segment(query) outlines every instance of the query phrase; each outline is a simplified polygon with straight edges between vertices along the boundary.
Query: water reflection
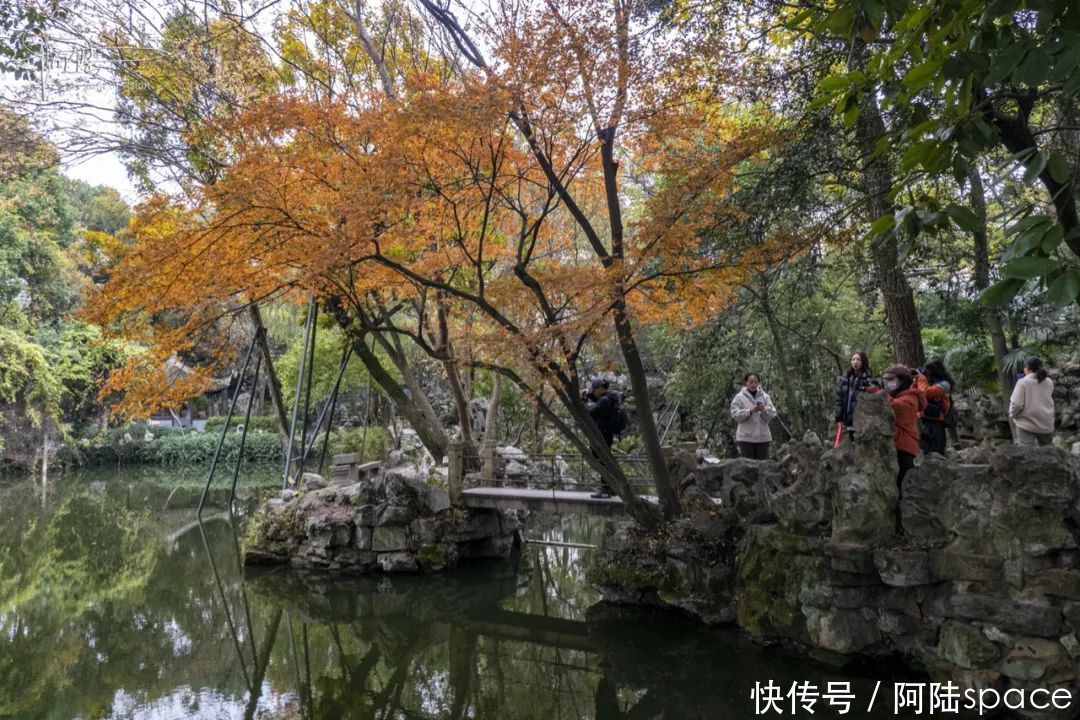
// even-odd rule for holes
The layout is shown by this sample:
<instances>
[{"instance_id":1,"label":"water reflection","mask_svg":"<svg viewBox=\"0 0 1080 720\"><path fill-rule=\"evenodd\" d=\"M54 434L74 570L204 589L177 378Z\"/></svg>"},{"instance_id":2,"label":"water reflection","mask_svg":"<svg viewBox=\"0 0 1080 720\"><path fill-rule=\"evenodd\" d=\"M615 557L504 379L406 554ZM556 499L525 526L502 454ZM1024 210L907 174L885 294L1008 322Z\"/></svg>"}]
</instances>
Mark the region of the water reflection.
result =
<instances>
[{"instance_id":1,"label":"water reflection","mask_svg":"<svg viewBox=\"0 0 1080 720\"><path fill-rule=\"evenodd\" d=\"M57 488L44 509L30 483L0 489L0 718L158 719L201 718L308 720L419 718L533 719L752 718L749 690L755 680L826 682L851 677L750 643L735 632L711 632L671 615L623 612L601 606L582 578L587 550L527 545L519 566L478 566L453 575L347 579L283 570L245 572L238 558L243 522L220 514L193 525L191 511L162 510L157 492L118 492L77 482ZM533 518L529 536L587 545L599 540L600 525L580 518ZM855 677L855 693L868 699L873 682Z\"/></svg>"}]
</instances>

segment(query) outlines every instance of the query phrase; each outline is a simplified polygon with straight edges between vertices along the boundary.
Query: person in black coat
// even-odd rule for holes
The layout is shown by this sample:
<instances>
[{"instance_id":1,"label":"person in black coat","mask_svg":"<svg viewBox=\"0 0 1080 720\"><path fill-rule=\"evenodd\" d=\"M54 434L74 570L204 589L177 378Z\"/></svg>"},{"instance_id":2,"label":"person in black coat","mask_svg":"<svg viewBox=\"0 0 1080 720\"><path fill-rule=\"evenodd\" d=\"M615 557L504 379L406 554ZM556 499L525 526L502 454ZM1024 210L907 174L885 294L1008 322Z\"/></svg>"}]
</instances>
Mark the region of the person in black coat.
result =
<instances>
[{"instance_id":1,"label":"person in black coat","mask_svg":"<svg viewBox=\"0 0 1080 720\"><path fill-rule=\"evenodd\" d=\"M853 438L854 428L854 412L859 395L867 390L872 382L872 375L869 361L865 352L857 351L851 355L847 372L839 376L837 380L835 421L843 425L849 436Z\"/></svg>"},{"instance_id":2,"label":"person in black coat","mask_svg":"<svg viewBox=\"0 0 1080 720\"><path fill-rule=\"evenodd\" d=\"M610 390L609 383L605 380L597 378L591 382L589 391L583 395L590 416L595 423L608 447L612 446L617 427L618 399L615 393ZM600 498L611 497L613 493L612 488L603 483L599 492L592 497Z\"/></svg>"}]
</instances>

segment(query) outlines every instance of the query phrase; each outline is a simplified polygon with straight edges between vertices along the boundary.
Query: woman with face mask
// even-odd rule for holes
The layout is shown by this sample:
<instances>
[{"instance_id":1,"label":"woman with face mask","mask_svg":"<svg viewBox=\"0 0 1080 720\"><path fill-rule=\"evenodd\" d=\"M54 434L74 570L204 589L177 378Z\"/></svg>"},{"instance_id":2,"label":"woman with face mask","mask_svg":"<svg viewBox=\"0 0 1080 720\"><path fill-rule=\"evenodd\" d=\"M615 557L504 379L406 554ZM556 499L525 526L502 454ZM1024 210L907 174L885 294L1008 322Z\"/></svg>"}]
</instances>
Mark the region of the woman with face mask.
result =
<instances>
[{"instance_id":1,"label":"woman with face mask","mask_svg":"<svg viewBox=\"0 0 1080 720\"><path fill-rule=\"evenodd\" d=\"M887 392L895 416L894 427L894 441L899 467L897 482L898 496L902 499L902 483L907 472L914 467L914 462L919 450L920 433L919 426L919 416L926 406L926 394L913 385L913 374L907 366L900 364L893 364L882 375L883 389ZM898 505L896 520L896 529L898 534L902 534L901 519ZM869 392L875 392L878 388L874 388Z\"/></svg>"},{"instance_id":2,"label":"woman with face mask","mask_svg":"<svg viewBox=\"0 0 1080 720\"><path fill-rule=\"evenodd\" d=\"M872 375L866 352L858 351L851 356L848 371L838 377L836 393L836 408L835 421L845 429L849 436L853 438L854 428L854 413L857 401L860 394L867 391L871 384Z\"/></svg>"}]
</instances>

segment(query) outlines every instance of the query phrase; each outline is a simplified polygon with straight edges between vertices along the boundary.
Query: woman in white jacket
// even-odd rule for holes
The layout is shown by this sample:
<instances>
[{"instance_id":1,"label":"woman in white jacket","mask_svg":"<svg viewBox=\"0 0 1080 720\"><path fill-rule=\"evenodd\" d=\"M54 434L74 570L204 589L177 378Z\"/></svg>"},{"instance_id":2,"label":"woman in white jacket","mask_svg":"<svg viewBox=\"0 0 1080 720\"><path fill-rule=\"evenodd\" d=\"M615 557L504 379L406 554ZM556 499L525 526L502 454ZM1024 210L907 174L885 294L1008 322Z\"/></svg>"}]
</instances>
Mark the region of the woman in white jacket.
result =
<instances>
[{"instance_id":1,"label":"woman in white jacket","mask_svg":"<svg viewBox=\"0 0 1080 720\"><path fill-rule=\"evenodd\" d=\"M1024 446L1046 446L1052 444L1054 425L1053 381L1048 378L1041 359L1032 356L1025 363L1024 377L1018 381L1010 398L1009 416L1015 422L1016 436L1016 444Z\"/></svg>"},{"instance_id":2,"label":"woman in white jacket","mask_svg":"<svg viewBox=\"0 0 1080 720\"><path fill-rule=\"evenodd\" d=\"M731 416L737 422L736 443L741 457L758 460L767 460L772 437L769 423L778 414L770 398L759 385L759 379L757 373L749 372L745 377L745 385L732 399L730 407Z\"/></svg>"}]
</instances>

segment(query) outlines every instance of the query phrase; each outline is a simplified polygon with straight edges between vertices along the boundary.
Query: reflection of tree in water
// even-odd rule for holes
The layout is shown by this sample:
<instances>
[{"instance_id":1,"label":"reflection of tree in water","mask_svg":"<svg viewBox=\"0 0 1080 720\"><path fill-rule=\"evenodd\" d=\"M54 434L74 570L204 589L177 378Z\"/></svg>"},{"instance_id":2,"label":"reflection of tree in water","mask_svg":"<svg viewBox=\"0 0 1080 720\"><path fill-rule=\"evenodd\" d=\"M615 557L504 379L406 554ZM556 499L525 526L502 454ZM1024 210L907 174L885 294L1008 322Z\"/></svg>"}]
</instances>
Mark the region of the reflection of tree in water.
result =
<instances>
[{"instance_id":1,"label":"reflection of tree in water","mask_svg":"<svg viewBox=\"0 0 1080 720\"><path fill-rule=\"evenodd\" d=\"M502 565L441 576L350 579L285 571L249 571L246 581L239 563L236 528L221 520L179 535L175 528L190 521L190 516L123 510L123 505L78 492L44 510L32 504L0 512L0 718L127 717L135 707L150 717L242 717L246 719L330 720L410 718L574 719L744 717L752 711L748 699L753 680L823 679L823 673L742 640L736 632L716 633L663 616L609 615L582 579L586 550L527 546L522 571ZM600 526L559 523L529 528L559 541L588 542Z\"/></svg>"},{"instance_id":2,"label":"reflection of tree in water","mask_svg":"<svg viewBox=\"0 0 1080 720\"><path fill-rule=\"evenodd\" d=\"M4 498L18 503L3 506L0 515L0 718L32 719L58 716L92 718L112 716L118 696L136 706L172 696L195 716L208 688L218 697L243 696L245 685L214 592L213 576L205 569L206 554L196 531L179 538L170 555L162 538L170 532L163 520L181 522L172 515L131 510L111 497L82 489L55 489L44 510L27 483L17 492L7 487ZM233 537L228 525L219 524L211 534L216 556L231 557ZM236 559L225 574L226 589L234 595L241 582Z\"/></svg>"},{"instance_id":3,"label":"reflection of tree in water","mask_svg":"<svg viewBox=\"0 0 1080 720\"><path fill-rule=\"evenodd\" d=\"M95 656L109 651L109 633L91 630L79 620L85 616L99 615L115 601L141 589L154 569L155 553L147 543L144 517L120 507L105 503L86 493L77 493L66 498L52 514L25 523L18 541L0 544L0 636L7 639L5 653L0 658L0 717L31 718L43 699L72 684L71 668L88 655Z\"/></svg>"},{"instance_id":4,"label":"reflection of tree in water","mask_svg":"<svg viewBox=\"0 0 1080 720\"><path fill-rule=\"evenodd\" d=\"M756 681L774 680L786 688L795 680L820 683L852 677L754 643L734 630L714 631L666 612L594 606L580 620L567 618L553 597L534 588L561 572L540 573L535 566L544 562L533 553L533 569L524 580L519 576L431 577L343 582L323 577L273 572L254 579L260 601L284 604L306 641L295 643L296 701L287 717L321 720L412 718L493 719L590 718L601 720L736 718L753 715L749 692ZM853 689L864 701L870 697L873 680L853 679ZM816 716L835 717L819 708Z\"/></svg>"}]
</instances>

